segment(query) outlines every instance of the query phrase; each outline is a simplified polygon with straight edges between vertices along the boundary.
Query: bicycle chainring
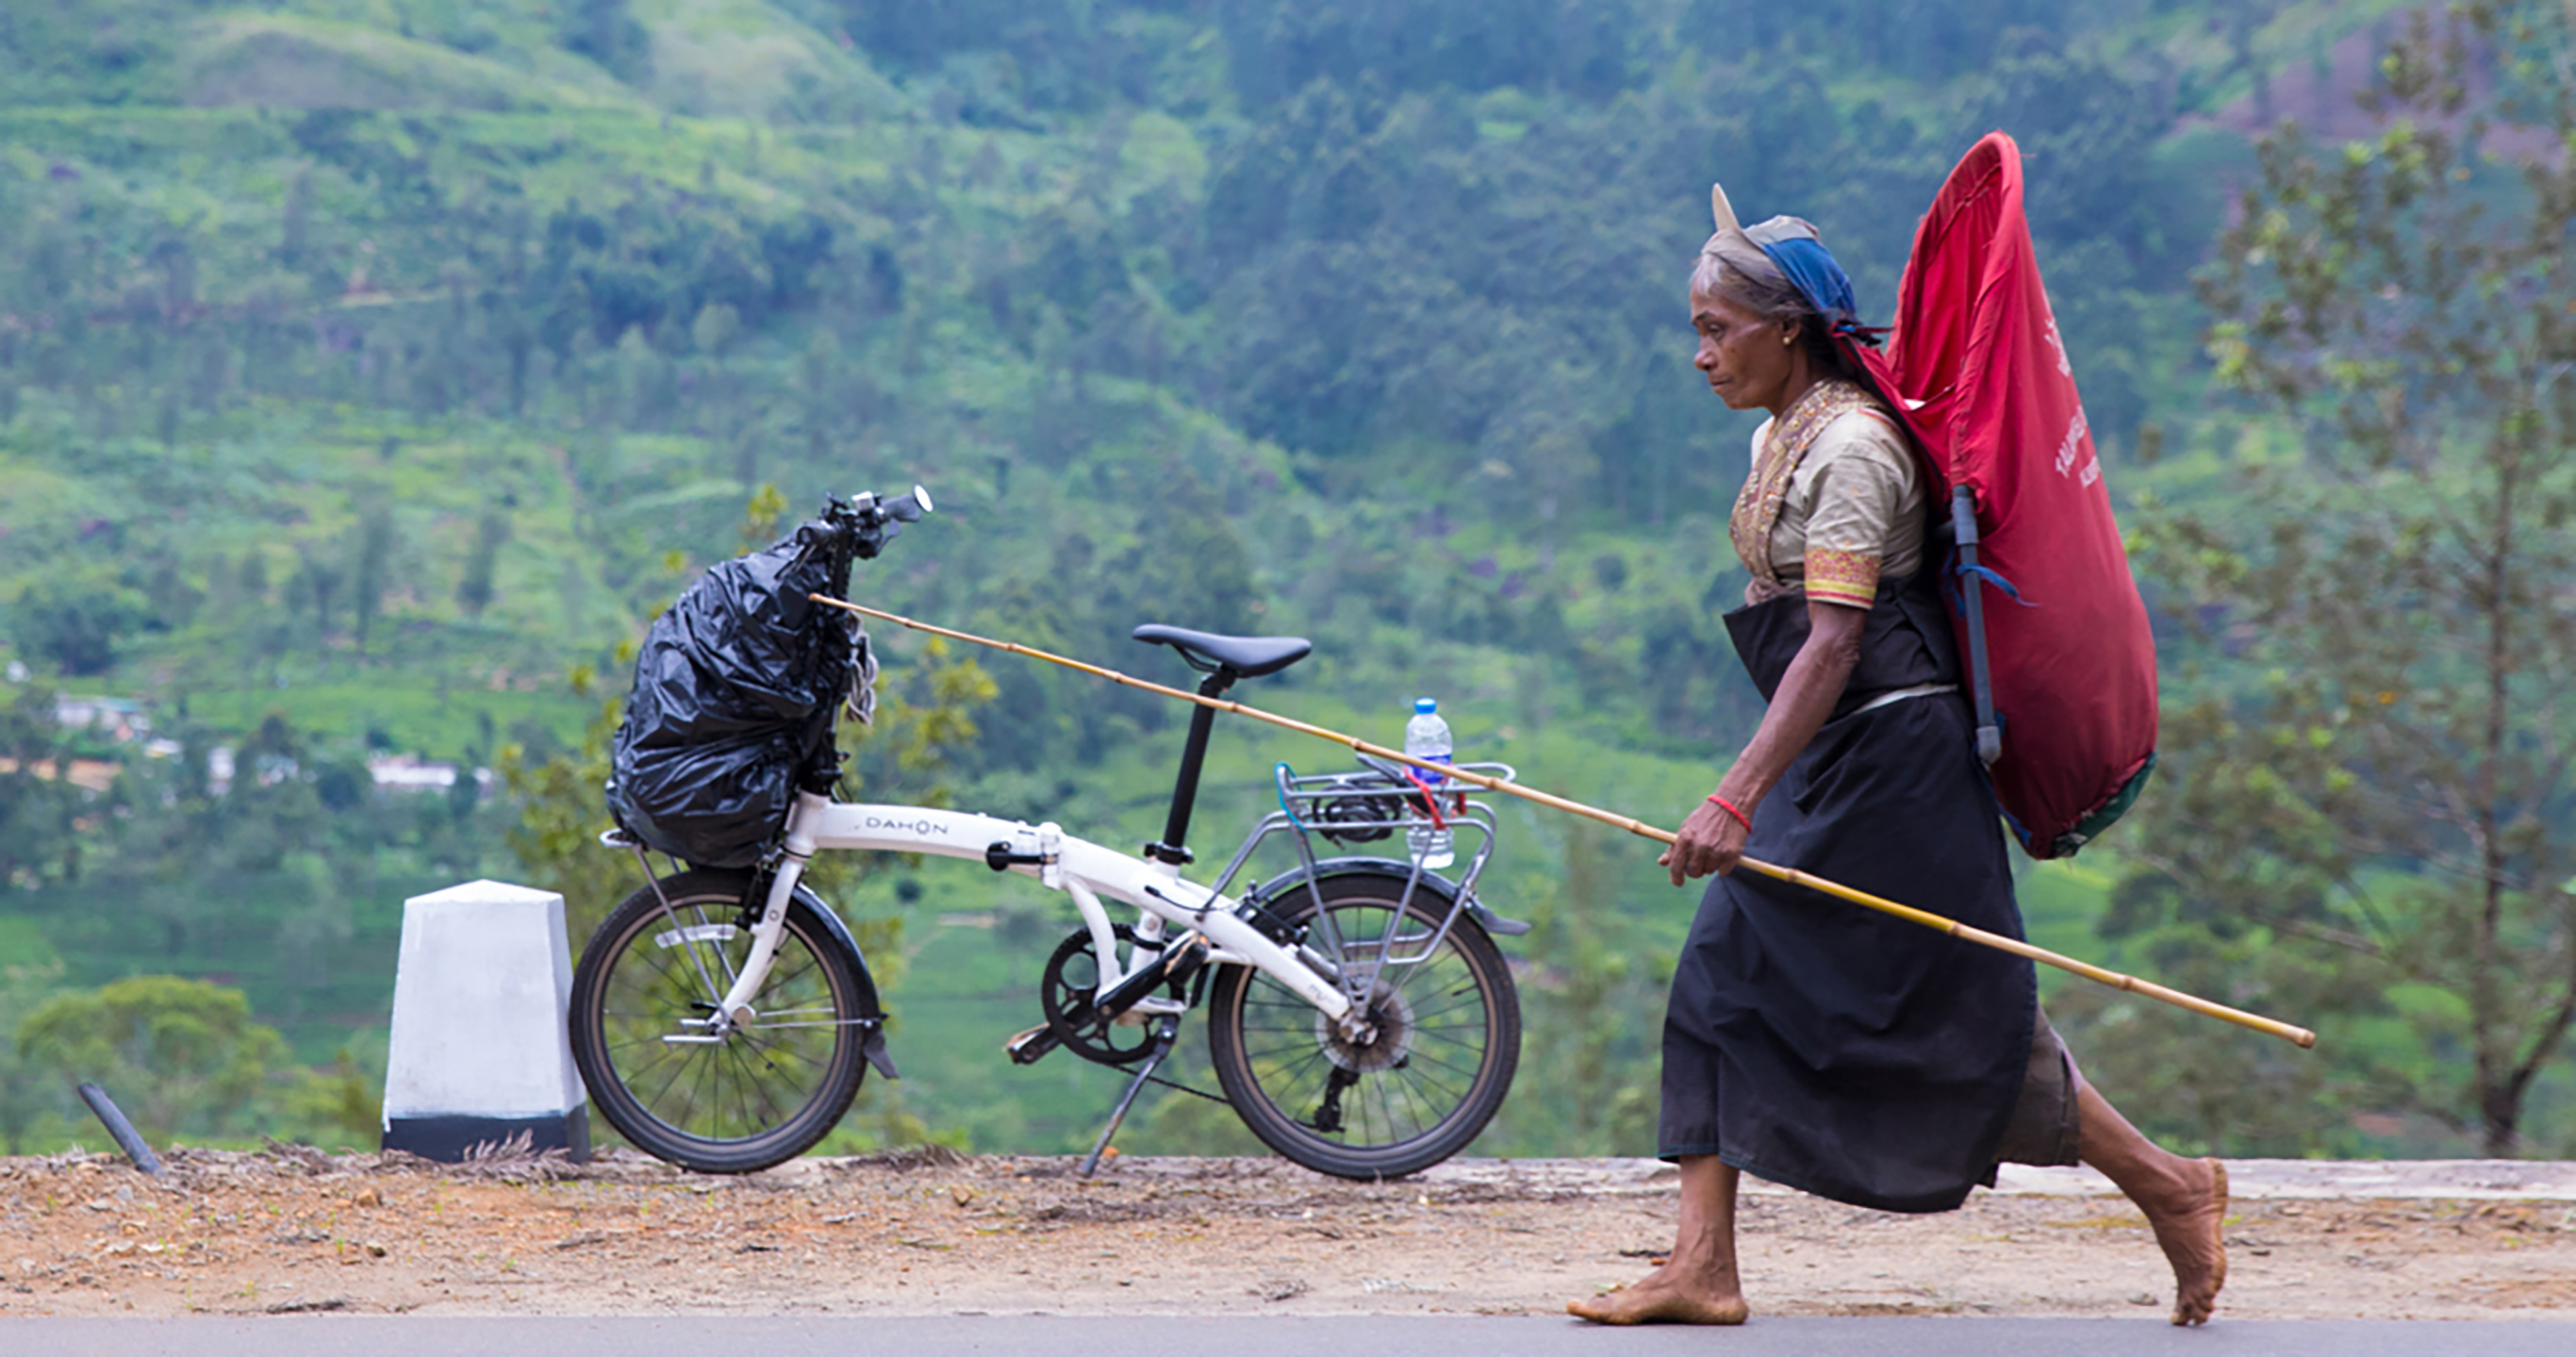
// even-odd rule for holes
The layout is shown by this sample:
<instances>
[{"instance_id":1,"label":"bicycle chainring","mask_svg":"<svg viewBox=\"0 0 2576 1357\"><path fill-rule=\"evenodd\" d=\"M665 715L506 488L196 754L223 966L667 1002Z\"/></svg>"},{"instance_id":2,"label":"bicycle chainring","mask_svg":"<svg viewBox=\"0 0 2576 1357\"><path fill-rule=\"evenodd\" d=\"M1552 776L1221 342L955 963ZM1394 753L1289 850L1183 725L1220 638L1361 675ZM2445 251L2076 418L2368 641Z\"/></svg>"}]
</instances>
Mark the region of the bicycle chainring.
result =
<instances>
[{"instance_id":1,"label":"bicycle chainring","mask_svg":"<svg viewBox=\"0 0 2576 1357\"><path fill-rule=\"evenodd\" d=\"M1046 1023L1063 1047L1087 1061L1112 1066L1132 1065L1150 1054L1153 1039L1149 1026L1100 1021L1091 1015L1096 983L1102 972L1089 930L1077 930L1056 947L1041 976L1040 1000ZM1115 934L1120 941L1132 943L1136 938L1128 925L1116 925Z\"/></svg>"}]
</instances>

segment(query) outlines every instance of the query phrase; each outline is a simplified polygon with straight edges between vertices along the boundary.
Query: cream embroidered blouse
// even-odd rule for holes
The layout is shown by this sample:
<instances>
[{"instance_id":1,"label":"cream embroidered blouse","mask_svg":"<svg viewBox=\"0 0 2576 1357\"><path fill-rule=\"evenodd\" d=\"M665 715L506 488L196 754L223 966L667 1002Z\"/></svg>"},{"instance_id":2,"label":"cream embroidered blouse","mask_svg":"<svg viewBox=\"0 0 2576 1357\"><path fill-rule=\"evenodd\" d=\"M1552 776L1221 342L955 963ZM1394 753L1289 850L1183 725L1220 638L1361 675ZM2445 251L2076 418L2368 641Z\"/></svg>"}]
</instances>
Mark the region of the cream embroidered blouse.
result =
<instances>
[{"instance_id":1,"label":"cream embroidered blouse","mask_svg":"<svg viewBox=\"0 0 2576 1357\"><path fill-rule=\"evenodd\" d=\"M1855 409L1826 424L1792 475L1768 542L1770 565L1785 586L1803 586L1809 598L1863 608L1873 606L1879 578L1911 576L1920 566L1925 534L1924 493L1920 474L1901 436L1881 414ZM1757 480L1774 422L1767 419L1752 437L1755 474Z\"/></svg>"}]
</instances>

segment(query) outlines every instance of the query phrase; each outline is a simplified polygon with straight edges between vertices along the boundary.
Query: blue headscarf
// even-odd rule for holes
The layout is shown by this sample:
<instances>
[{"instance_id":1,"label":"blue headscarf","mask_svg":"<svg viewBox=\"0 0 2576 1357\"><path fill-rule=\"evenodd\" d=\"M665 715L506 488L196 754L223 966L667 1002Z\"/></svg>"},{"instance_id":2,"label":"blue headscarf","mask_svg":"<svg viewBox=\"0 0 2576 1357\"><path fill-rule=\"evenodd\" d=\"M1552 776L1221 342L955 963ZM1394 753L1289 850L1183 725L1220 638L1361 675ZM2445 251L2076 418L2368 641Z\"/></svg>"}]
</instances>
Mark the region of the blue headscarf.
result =
<instances>
[{"instance_id":1,"label":"blue headscarf","mask_svg":"<svg viewBox=\"0 0 2576 1357\"><path fill-rule=\"evenodd\" d=\"M1821 241L1810 236L1789 238L1760 245L1762 249L1837 335L1861 333L1850 279Z\"/></svg>"},{"instance_id":2,"label":"blue headscarf","mask_svg":"<svg viewBox=\"0 0 2576 1357\"><path fill-rule=\"evenodd\" d=\"M1703 248L1703 253L1752 277L1791 284L1824 321L1831 334L1875 346L1884 332L1859 323L1853 290L1848 276L1824 245L1814 225L1796 217L1776 216L1748 230L1740 227L1721 187L1712 186L1712 206L1716 229Z\"/></svg>"}]
</instances>

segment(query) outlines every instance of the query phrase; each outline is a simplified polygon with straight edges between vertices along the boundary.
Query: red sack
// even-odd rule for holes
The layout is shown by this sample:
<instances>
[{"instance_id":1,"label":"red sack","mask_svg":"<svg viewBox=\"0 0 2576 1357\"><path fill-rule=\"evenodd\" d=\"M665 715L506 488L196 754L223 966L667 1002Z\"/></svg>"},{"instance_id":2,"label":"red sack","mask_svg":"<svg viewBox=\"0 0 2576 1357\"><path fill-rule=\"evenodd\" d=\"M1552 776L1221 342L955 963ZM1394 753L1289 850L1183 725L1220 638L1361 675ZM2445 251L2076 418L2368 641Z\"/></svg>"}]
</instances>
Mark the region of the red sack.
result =
<instances>
[{"instance_id":1,"label":"red sack","mask_svg":"<svg viewBox=\"0 0 2576 1357\"><path fill-rule=\"evenodd\" d=\"M1976 697L1980 744L1999 800L2031 857L2068 856L2100 833L2132 803L2152 770L2157 726L2156 663L2148 616L2133 581L2065 349L2042 285L2024 212L2021 160L2012 138L1998 131L1980 140L1954 170L1920 225L1902 284L1893 335L1884 354L1844 342L1905 415L1958 530L1951 611Z\"/></svg>"}]
</instances>

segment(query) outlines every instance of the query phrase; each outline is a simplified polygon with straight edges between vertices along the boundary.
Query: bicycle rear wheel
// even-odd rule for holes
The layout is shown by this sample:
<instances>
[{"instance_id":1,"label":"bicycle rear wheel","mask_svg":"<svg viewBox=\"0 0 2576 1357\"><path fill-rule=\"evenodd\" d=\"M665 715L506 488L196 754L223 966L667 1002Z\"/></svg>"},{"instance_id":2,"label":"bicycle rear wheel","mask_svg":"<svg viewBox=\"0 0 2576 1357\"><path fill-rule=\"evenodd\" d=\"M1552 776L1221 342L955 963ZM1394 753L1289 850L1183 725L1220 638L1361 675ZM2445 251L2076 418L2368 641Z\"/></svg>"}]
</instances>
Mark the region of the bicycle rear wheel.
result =
<instances>
[{"instance_id":1,"label":"bicycle rear wheel","mask_svg":"<svg viewBox=\"0 0 2576 1357\"><path fill-rule=\"evenodd\" d=\"M594 932L576 969L569 1026L573 1053L594 1105L619 1134L658 1158L703 1172L740 1173L767 1168L800 1154L830 1132L853 1101L865 1072L860 985L847 957L804 898L790 903L783 937L749 1024L710 1038L706 1023L751 949L751 930L736 924L753 877L743 872L687 871L629 895Z\"/></svg>"},{"instance_id":2,"label":"bicycle rear wheel","mask_svg":"<svg viewBox=\"0 0 2576 1357\"><path fill-rule=\"evenodd\" d=\"M1209 1050L1220 1084L1249 1129L1280 1154L1320 1173L1361 1180L1404 1176L1443 1161L1469 1144L1502 1105L1516 1069L1520 1032L1516 992L1504 957L1480 925L1462 914L1433 948L1451 902L1427 889L1402 905L1402 879L1357 875L1328 877L1321 883L1322 911L1303 886L1283 893L1268 909L1288 925L1309 928L1309 944L1326 953L1337 938L1343 967L1372 976L1367 1011L1373 1031L1356 1041L1306 1000L1250 966L1224 966L1210 986Z\"/></svg>"}]
</instances>

